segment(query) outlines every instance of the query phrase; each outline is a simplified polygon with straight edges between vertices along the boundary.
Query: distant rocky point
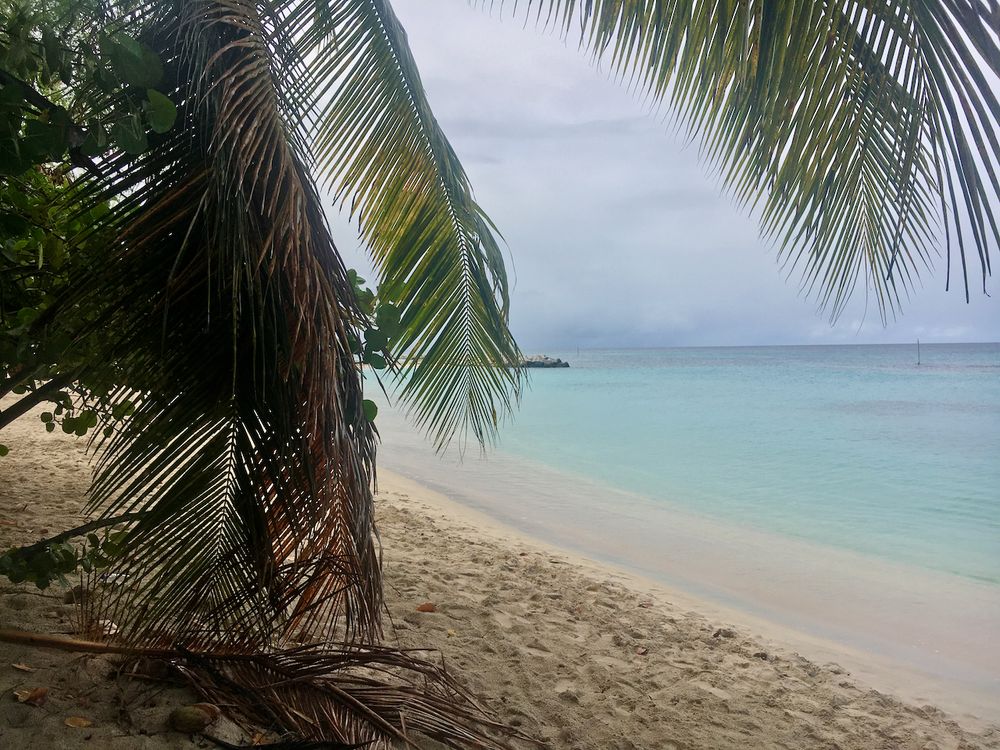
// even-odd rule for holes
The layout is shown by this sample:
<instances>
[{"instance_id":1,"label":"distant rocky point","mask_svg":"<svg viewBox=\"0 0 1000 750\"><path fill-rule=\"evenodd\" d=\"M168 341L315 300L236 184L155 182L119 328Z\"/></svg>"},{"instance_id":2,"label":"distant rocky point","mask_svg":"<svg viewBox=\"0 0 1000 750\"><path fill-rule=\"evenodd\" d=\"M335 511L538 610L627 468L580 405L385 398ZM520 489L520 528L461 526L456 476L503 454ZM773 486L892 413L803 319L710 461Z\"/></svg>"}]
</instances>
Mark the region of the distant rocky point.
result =
<instances>
[{"instance_id":1,"label":"distant rocky point","mask_svg":"<svg viewBox=\"0 0 1000 750\"><path fill-rule=\"evenodd\" d=\"M558 358L554 358L544 355L533 355L521 360L520 367L527 368L569 368L569 363Z\"/></svg>"}]
</instances>

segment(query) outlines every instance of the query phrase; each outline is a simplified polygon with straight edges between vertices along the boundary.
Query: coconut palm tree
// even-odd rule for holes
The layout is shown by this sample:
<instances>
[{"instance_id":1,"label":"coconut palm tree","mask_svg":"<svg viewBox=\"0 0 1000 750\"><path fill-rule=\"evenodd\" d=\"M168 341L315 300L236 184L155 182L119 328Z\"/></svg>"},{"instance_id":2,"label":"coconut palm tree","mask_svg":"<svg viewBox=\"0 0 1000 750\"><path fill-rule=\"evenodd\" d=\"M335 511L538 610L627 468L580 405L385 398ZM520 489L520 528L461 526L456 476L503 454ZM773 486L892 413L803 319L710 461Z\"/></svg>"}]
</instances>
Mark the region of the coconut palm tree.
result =
<instances>
[{"instance_id":1,"label":"coconut palm tree","mask_svg":"<svg viewBox=\"0 0 1000 750\"><path fill-rule=\"evenodd\" d=\"M497 230L475 200L469 181L430 108L403 30L387 0L117 0L104 6L100 20L110 53L154 56L163 68L153 86L176 106L176 123L149 134L144 148L110 148L77 178L75 200L113 203L98 227L116 237L106 260L34 324L38 336L85 303L103 310L89 325L102 332L106 349L92 371L114 361L118 380L109 405L137 404L121 429L93 444L99 456L89 502L100 523L115 527L106 567L94 575L87 620L131 649L171 649L209 695L255 689L253 710L302 735L345 743L400 738L407 726L457 746L489 742L444 675L426 663L380 647L381 574L373 518L376 434L363 393L362 365L403 360L398 393L439 447L461 433L486 443L517 400L519 351L507 327L507 284ZM681 0L524 0L510 11L570 40L696 131L735 196L755 209L788 263L835 316L860 284L885 316L892 315L940 248L960 262L966 297L976 261L984 291L998 232L1000 5L982 0L733 1ZM355 217L378 271L379 314L344 267L325 219L317 180ZM407 668L440 686L420 690L397 674L389 686L357 668ZM102 98L79 126L85 135L115 108Z\"/></svg>"}]
</instances>

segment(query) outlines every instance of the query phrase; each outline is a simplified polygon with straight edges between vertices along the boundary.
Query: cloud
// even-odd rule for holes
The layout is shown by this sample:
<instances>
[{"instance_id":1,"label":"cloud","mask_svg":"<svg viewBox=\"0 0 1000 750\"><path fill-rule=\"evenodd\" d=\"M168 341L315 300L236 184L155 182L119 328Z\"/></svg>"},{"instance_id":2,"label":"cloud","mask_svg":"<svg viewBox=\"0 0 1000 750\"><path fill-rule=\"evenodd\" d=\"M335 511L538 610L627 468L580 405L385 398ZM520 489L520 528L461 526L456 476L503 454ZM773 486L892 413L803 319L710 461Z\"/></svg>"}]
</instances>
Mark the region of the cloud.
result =
<instances>
[{"instance_id":1,"label":"cloud","mask_svg":"<svg viewBox=\"0 0 1000 750\"><path fill-rule=\"evenodd\" d=\"M798 277L786 281L774 249L760 240L757 224L721 190L717 179L699 158L697 146L676 135L639 100L596 69L570 44L468 7L466 0L393 0L407 33L435 114L464 163L481 204L500 227L509 246L516 278L512 294L512 327L525 349L535 351L583 346L632 346L913 341L1000 340L1000 315L995 300L976 294L968 306L959 290L945 294L943 274L927 275L900 319L883 328L874 310L866 313L863 289L835 327L799 289ZM353 229L340 217L333 216L336 237L350 264L368 273L368 265Z\"/></svg>"},{"instance_id":2,"label":"cloud","mask_svg":"<svg viewBox=\"0 0 1000 750\"><path fill-rule=\"evenodd\" d=\"M647 129L648 119L637 115L613 118L576 121L568 121L551 118L524 118L522 113L507 113L507 119L476 117L458 117L450 120L448 133L452 137L459 136L465 139L476 139L499 140L522 144L527 140L553 141L569 138L583 138L620 137L631 132L641 132Z\"/></svg>"}]
</instances>

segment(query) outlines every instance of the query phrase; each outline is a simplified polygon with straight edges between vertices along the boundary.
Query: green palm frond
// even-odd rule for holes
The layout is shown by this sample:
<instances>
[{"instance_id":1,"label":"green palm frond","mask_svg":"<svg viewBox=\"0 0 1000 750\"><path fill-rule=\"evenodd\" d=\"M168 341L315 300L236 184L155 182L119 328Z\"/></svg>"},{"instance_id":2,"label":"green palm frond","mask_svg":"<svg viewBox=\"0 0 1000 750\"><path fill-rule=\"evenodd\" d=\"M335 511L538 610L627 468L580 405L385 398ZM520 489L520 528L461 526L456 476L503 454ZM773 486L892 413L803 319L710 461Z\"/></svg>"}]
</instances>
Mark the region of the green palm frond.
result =
<instances>
[{"instance_id":1,"label":"green palm frond","mask_svg":"<svg viewBox=\"0 0 1000 750\"><path fill-rule=\"evenodd\" d=\"M326 23L311 25L301 36L310 52L309 80L318 100L327 100L314 122L316 160L327 173L339 200L350 203L380 274L379 296L400 308L403 332L396 343L396 353L405 363L401 396L412 405L415 418L443 448L455 434L470 431L481 443L493 437L499 419L512 408L520 388L519 351L507 327L508 301L507 281L497 231L474 200L467 176L430 110L404 32L386 0L343 0L326 3Z\"/></svg>"},{"instance_id":2,"label":"green palm frond","mask_svg":"<svg viewBox=\"0 0 1000 750\"><path fill-rule=\"evenodd\" d=\"M996 4L977 0L906 0L709 2L705 0L530 0L514 7L527 18L570 38L579 34L580 44L655 101L667 101L692 130L703 135L704 150L738 198L758 209L764 234L777 241L785 264L802 272L803 286L837 317L859 283L872 293L883 318L899 311L902 296L930 264L941 239L947 244L949 281L953 243L957 247L968 300L971 250L978 254L984 293L990 268L990 249L1000 241L996 215L1000 201L1000 107L997 96L1000 67Z\"/></svg>"}]
</instances>

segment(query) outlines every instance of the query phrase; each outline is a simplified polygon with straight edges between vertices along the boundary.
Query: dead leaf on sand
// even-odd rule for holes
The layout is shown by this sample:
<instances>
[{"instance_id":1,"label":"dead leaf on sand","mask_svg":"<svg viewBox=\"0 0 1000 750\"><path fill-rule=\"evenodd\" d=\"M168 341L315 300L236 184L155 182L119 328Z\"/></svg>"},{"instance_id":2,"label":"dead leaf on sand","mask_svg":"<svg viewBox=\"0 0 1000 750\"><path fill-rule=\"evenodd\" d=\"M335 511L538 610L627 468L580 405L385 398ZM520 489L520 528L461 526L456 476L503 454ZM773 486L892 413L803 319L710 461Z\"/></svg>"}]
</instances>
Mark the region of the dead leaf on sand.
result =
<instances>
[{"instance_id":1,"label":"dead leaf on sand","mask_svg":"<svg viewBox=\"0 0 1000 750\"><path fill-rule=\"evenodd\" d=\"M648 653L648 648L644 647L637 647L636 650L636 654L639 655L647 655Z\"/></svg>"},{"instance_id":2,"label":"dead leaf on sand","mask_svg":"<svg viewBox=\"0 0 1000 750\"><path fill-rule=\"evenodd\" d=\"M191 706L192 707L201 710L208 715L213 722L219 718L221 714L221 711L219 707L210 703L198 703Z\"/></svg>"},{"instance_id":3,"label":"dead leaf on sand","mask_svg":"<svg viewBox=\"0 0 1000 750\"><path fill-rule=\"evenodd\" d=\"M200 733L213 721L213 717L206 711L201 708L194 706L185 706L174 709L170 714L168 718L169 723L172 728L180 732L191 734Z\"/></svg>"},{"instance_id":4,"label":"dead leaf on sand","mask_svg":"<svg viewBox=\"0 0 1000 750\"><path fill-rule=\"evenodd\" d=\"M437 610L436 605L432 602L425 602L416 606L416 611L426 613L430 612L434 612Z\"/></svg>"},{"instance_id":5,"label":"dead leaf on sand","mask_svg":"<svg viewBox=\"0 0 1000 750\"><path fill-rule=\"evenodd\" d=\"M14 694L18 702L36 706L40 706L45 703L49 689L46 687L36 687L38 688L17 690Z\"/></svg>"},{"instance_id":6,"label":"dead leaf on sand","mask_svg":"<svg viewBox=\"0 0 1000 750\"><path fill-rule=\"evenodd\" d=\"M14 669L23 672L33 672L37 670L23 663L12 663L11 666Z\"/></svg>"},{"instance_id":7,"label":"dead leaf on sand","mask_svg":"<svg viewBox=\"0 0 1000 750\"><path fill-rule=\"evenodd\" d=\"M645 600L646 601L642 601L637 605L641 608L650 608L654 605L651 601Z\"/></svg>"},{"instance_id":8,"label":"dead leaf on sand","mask_svg":"<svg viewBox=\"0 0 1000 750\"><path fill-rule=\"evenodd\" d=\"M64 724L69 727L76 728L85 728L93 726L93 721L90 720L84 717L74 716L64 719Z\"/></svg>"}]
</instances>

